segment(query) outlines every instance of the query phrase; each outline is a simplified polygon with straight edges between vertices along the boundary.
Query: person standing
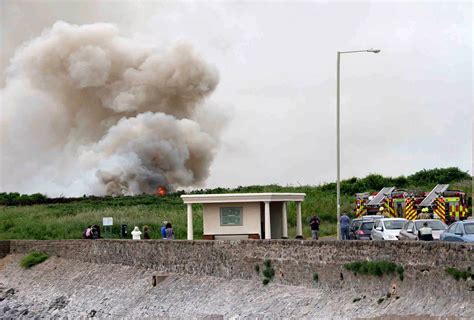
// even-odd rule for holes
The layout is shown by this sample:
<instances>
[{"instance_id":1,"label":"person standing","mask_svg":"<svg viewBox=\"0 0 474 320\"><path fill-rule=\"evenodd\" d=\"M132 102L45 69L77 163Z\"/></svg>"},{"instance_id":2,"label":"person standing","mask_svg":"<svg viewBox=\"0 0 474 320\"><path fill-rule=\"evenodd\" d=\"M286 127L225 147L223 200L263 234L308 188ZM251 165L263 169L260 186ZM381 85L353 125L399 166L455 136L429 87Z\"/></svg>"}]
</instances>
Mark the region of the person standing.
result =
<instances>
[{"instance_id":1,"label":"person standing","mask_svg":"<svg viewBox=\"0 0 474 320\"><path fill-rule=\"evenodd\" d=\"M385 213L386 209L385 211L385 207L381 206L380 208L379 206L378 215L380 215L386 217L387 217Z\"/></svg>"},{"instance_id":2,"label":"person standing","mask_svg":"<svg viewBox=\"0 0 474 320\"><path fill-rule=\"evenodd\" d=\"M86 239L92 239L92 225L91 225L87 227L83 234L83 238Z\"/></svg>"},{"instance_id":3,"label":"person standing","mask_svg":"<svg viewBox=\"0 0 474 320\"><path fill-rule=\"evenodd\" d=\"M149 228L148 226L144 226L143 229L143 236L145 240L146 240L150 239Z\"/></svg>"},{"instance_id":4,"label":"person standing","mask_svg":"<svg viewBox=\"0 0 474 320\"><path fill-rule=\"evenodd\" d=\"M423 224L423 227L419 229L418 234L419 240L428 241L433 241L432 230L433 229L428 226L428 222L426 220Z\"/></svg>"},{"instance_id":5,"label":"person standing","mask_svg":"<svg viewBox=\"0 0 474 320\"><path fill-rule=\"evenodd\" d=\"M311 218L309 223L311 228L312 238L314 240L318 240L319 236L319 232L320 220L316 215L312 215L314 216Z\"/></svg>"},{"instance_id":6,"label":"person standing","mask_svg":"<svg viewBox=\"0 0 474 320\"><path fill-rule=\"evenodd\" d=\"M100 227L98 225L94 225L91 227L92 239L100 239Z\"/></svg>"},{"instance_id":7,"label":"person standing","mask_svg":"<svg viewBox=\"0 0 474 320\"><path fill-rule=\"evenodd\" d=\"M162 239L166 239L166 225L169 223L166 221L164 221L162 225L160 230L162 237Z\"/></svg>"},{"instance_id":8,"label":"person standing","mask_svg":"<svg viewBox=\"0 0 474 320\"><path fill-rule=\"evenodd\" d=\"M349 240L349 230L350 218L345 214L343 214L340 219L341 238L343 240Z\"/></svg>"},{"instance_id":9,"label":"person standing","mask_svg":"<svg viewBox=\"0 0 474 320\"><path fill-rule=\"evenodd\" d=\"M418 215L418 219L431 219L429 211L430 210L426 207L422 209L420 214Z\"/></svg>"},{"instance_id":10,"label":"person standing","mask_svg":"<svg viewBox=\"0 0 474 320\"><path fill-rule=\"evenodd\" d=\"M140 240L141 238L141 236L142 232L140 231L138 226L135 226L135 227L131 233L132 235L132 239L135 240Z\"/></svg>"},{"instance_id":11,"label":"person standing","mask_svg":"<svg viewBox=\"0 0 474 320\"><path fill-rule=\"evenodd\" d=\"M172 240L176 237L175 236L171 223L168 222L166 225L166 230L165 228L166 235L166 239L168 240Z\"/></svg>"}]
</instances>

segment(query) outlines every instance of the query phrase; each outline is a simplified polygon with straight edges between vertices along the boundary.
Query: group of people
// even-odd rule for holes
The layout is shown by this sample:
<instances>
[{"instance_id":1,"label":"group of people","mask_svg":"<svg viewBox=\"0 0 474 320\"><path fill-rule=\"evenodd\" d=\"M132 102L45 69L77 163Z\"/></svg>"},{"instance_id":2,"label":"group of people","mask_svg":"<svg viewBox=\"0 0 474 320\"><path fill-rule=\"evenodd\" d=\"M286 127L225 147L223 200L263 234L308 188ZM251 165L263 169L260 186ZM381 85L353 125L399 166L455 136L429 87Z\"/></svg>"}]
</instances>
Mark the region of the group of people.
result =
<instances>
[{"instance_id":1,"label":"group of people","mask_svg":"<svg viewBox=\"0 0 474 320\"><path fill-rule=\"evenodd\" d=\"M175 234L171 224L167 221L164 221L160 229L160 234L162 238L163 239L167 240L171 240L175 239ZM142 233L143 235L143 239L148 240L146 239L151 239L150 234L149 227L144 225L143 230L143 234L140 230L138 226L135 226L131 233L132 235L132 239L135 240L141 240Z\"/></svg>"},{"instance_id":2,"label":"group of people","mask_svg":"<svg viewBox=\"0 0 474 320\"><path fill-rule=\"evenodd\" d=\"M162 239L171 240L175 239L175 234L171 224L167 221L164 221L160 229L160 235ZM100 227L95 224L94 225L90 225L84 230L83 235L83 239L98 239L102 238L100 234ZM145 225L142 232L138 226L135 226L131 233L133 240L138 240L142 239L143 234L143 239L148 240L146 239L151 239L150 232L150 228Z\"/></svg>"}]
</instances>

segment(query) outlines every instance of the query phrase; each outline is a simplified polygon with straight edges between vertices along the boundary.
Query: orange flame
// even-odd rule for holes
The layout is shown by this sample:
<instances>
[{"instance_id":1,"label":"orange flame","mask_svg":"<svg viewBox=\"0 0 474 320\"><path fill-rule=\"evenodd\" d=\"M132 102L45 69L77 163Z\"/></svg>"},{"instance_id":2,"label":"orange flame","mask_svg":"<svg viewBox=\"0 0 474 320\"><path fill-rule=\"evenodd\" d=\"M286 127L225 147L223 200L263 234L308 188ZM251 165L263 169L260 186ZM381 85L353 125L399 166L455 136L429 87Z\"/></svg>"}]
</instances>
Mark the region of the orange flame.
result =
<instances>
[{"instance_id":1,"label":"orange flame","mask_svg":"<svg viewBox=\"0 0 474 320\"><path fill-rule=\"evenodd\" d=\"M159 186L156 191L156 195L159 196L165 196L167 192L166 188L163 186Z\"/></svg>"}]
</instances>

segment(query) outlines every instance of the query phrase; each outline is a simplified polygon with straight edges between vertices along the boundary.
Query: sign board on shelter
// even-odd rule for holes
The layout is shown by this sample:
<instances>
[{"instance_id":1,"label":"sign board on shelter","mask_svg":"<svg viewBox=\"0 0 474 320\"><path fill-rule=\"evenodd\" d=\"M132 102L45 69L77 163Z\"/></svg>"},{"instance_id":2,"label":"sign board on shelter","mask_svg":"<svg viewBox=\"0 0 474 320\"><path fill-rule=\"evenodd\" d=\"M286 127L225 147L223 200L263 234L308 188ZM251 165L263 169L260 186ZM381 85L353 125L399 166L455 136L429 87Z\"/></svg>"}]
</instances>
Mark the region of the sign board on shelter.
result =
<instances>
[{"instance_id":1,"label":"sign board on shelter","mask_svg":"<svg viewBox=\"0 0 474 320\"><path fill-rule=\"evenodd\" d=\"M113 224L113 218L111 217L103 217L103 226L112 226Z\"/></svg>"}]
</instances>

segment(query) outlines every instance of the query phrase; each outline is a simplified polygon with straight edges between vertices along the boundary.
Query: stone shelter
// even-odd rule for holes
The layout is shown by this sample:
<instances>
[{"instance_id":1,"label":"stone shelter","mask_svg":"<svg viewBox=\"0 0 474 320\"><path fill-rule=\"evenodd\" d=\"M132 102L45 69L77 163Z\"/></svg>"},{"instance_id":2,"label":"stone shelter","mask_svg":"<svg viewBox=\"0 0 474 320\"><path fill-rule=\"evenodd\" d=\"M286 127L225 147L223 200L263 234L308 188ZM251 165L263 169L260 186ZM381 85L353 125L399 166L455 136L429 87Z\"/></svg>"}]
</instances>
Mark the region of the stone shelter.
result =
<instances>
[{"instance_id":1,"label":"stone shelter","mask_svg":"<svg viewBox=\"0 0 474 320\"><path fill-rule=\"evenodd\" d=\"M296 231L297 237L302 235L301 204L305 197L304 193L238 193L236 194L214 194L182 195L183 202L187 205L187 240L193 240L193 204L203 204L203 239L209 240L228 239L283 239L288 238L287 209L287 202L296 202L296 220L297 224Z\"/></svg>"}]
</instances>

